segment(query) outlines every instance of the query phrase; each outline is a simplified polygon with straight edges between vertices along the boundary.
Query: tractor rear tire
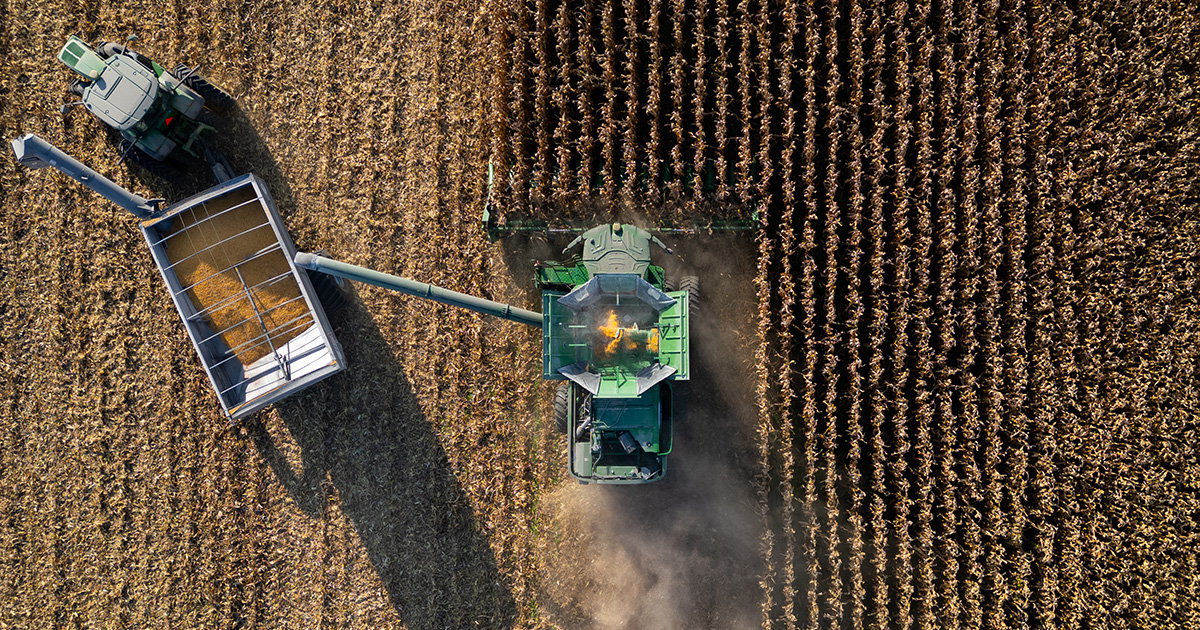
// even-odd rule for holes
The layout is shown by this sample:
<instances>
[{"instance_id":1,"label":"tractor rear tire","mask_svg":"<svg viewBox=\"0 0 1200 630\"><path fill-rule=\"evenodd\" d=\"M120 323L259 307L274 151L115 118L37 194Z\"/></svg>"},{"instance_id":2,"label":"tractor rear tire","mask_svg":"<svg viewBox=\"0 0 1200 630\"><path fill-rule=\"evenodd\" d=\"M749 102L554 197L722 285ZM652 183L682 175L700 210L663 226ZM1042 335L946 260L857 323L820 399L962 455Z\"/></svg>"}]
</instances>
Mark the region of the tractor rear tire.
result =
<instances>
[{"instance_id":1,"label":"tractor rear tire","mask_svg":"<svg viewBox=\"0 0 1200 630\"><path fill-rule=\"evenodd\" d=\"M560 434L566 434L568 429L567 423L568 419L568 409L570 402L570 387L569 382L561 382L556 389L554 408L554 413L556 428Z\"/></svg>"},{"instance_id":2,"label":"tractor rear tire","mask_svg":"<svg viewBox=\"0 0 1200 630\"><path fill-rule=\"evenodd\" d=\"M219 113L228 112L235 104L234 98L226 91L211 83L203 77L195 73L182 82L205 99L205 104L209 109Z\"/></svg>"},{"instance_id":3,"label":"tractor rear tire","mask_svg":"<svg viewBox=\"0 0 1200 630\"><path fill-rule=\"evenodd\" d=\"M670 292L678 290L678 278L672 275L666 275L664 279L664 290Z\"/></svg>"},{"instance_id":4,"label":"tractor rear tire","mask_svg":"<svg viewBox=\"0 0 1200 630\"><path fill-rule=\"evenodd\" d=\"M688 291L688 300L689 322L693 324L700 320L701 304L701 300L700 283L698 277L694 276L684 276L679 283L678 290Z\"/></svg>"},{"instance_id":5,"label":"tractor rear tire","mask_svg":"<svg viewBox=\"0 0 1200 630\"><path fill-rule=\"evenodd\" d=\"M129 140L122 138L120 142L120 152L126 156L127 160L142 170L167 181L174 181L180 178L182 174L177 168L166 162L155 159L132 144Z\"/></svg>"}]
</instances>

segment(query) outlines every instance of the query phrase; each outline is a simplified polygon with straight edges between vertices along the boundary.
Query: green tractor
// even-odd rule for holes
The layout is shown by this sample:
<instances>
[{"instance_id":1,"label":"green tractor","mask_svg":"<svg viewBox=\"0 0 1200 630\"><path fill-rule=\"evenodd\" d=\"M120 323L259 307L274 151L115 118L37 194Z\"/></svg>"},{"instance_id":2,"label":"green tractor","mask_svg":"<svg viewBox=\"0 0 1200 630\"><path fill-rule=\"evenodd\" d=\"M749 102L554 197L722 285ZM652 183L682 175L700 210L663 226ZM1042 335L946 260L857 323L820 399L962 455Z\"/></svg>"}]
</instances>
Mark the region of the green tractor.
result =
<instances>
[{"instance_id":1,"label":"green tractor","mask_svg":"<svg viewBox=\"0 0 1200 630\"><path fill-rule=\"evenodd\" d=\"M71 36L58 54L58 59L80 75L67 90L82 99L73 105L82 105L113 130L119 134L122 156L153 174L168 178L178 175L176 164L186 164L191 158L207 160L217 171L223 161L213 155L204 143L202 136L215 128L201 120L205 109L222 112L231 108L234 102L231 96L196 73L197 69L182 64L169 72L156 62L124 45L102 41L93 49L77 37ZM136 36L130 36L127 41L136 41Z\"/></svg>"}]
</instances>

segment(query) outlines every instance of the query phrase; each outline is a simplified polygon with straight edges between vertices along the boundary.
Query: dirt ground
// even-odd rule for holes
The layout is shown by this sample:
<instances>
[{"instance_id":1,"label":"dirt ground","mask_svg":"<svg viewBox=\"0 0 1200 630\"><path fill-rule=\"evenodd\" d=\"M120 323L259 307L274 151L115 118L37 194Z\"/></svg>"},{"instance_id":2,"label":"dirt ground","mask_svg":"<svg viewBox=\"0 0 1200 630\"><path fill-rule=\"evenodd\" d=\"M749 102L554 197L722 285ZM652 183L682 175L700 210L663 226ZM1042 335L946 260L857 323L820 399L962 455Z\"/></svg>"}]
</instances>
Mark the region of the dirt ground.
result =
<instances>
[{"instance_id":1,"label":"dirt ground","mask_svg":"<svg viewBox=\"0 0 1200 630\"><path fill-rule=\"evenodd\" d=\"M334 324L350 365L348 371L233 428L225 421L131 216L56 172L26 170L0 158L3 208L0 239L0 624L6 627L228 627L360 628L577 627L576 620L595 619L598 627L688 623L716 627L731 614L756 625L756 526L749 469L735 442L709 443L698 426L681 429L670 479L659 487L625 492L566 484L564 458L547 419L551 389L539 380L539 335L532 329L366 287ZM489 104L484 12L472 3L99 2L8 2L0 6L0 137L35 132L135 192L177 200L203 185L175 188L122 164L96 121L81 109L59 115L70 74L53 56L70 33L90 41L140 35L136 47L166 65L196 63L238 100L219 143L236 170L265 178L299 248L533 308L528 269L485 241L478 222L487 167L481 113ZM753 291L732 287L727 311L711 308L712 326L730 328L700 361L735 362L753 336L720 321L750 323ZM687 573L696 570L717 593L732 584L736 606L688 595ZM753 407L720 417L726 432L750 431ZM740 505L741 515L725 516L718 498L707 496L710 459L721 496ZM706 560L713 545L736 545L745 555Z\"/></svg>"}]
</instances>

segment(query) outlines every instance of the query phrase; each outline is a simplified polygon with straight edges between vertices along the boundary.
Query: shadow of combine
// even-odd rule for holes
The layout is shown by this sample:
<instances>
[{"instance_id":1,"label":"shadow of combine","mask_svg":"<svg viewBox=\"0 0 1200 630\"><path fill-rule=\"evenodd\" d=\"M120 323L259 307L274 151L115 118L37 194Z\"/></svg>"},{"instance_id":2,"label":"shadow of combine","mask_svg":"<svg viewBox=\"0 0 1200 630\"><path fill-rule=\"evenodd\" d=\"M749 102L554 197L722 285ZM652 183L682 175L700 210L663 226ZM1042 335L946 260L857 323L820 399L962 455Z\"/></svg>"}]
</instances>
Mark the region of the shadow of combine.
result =
<instances>
[{"instance_id":1,"label":"shadow of combine","mask_svg":"<svg viewBox=\"0 0 1200 630\"><path fill-rule=\"evenodd\" d=\"M338 316L338 336L346 351L348 370L275 407L301 452L302 472L294 471L261 421L257 417L244 425L256 447L299 508L313 518L321 518L329 499L335 496L355 528L399 616L409 628L420 629L481 627L509 628L516 618L515 600L501 578L494 557L444 451L390 347L364 306L355 301Z\"/></svg>"}]
</instances>

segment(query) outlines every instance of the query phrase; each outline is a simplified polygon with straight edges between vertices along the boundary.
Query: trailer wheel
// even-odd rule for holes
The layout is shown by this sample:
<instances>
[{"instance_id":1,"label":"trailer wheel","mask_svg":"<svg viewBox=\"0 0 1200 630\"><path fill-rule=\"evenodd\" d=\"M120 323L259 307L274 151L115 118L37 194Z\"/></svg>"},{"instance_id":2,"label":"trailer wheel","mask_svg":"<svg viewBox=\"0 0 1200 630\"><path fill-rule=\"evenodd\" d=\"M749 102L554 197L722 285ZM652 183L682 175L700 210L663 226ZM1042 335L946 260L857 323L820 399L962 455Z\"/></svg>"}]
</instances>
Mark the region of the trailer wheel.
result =
<instances>
[{"instance_id":1,"label":"trailer wheel","mask_svg":"<svg viewBox=\"0 0 1200 630\"><path fill-rule=\"evenodd\" d=\"M684 276L679 283L679 290L688 291L688 300L689 320L692 324L700 320L701 301L700 283L698 277L694 276Z\"/></svg>"},{"instance_id":2,"label":"trailer wheel","mask_svg":"<svg viewBox=\"0 0 1200 630\"><path fill-rule=\"evenodd\" d=\"M133 164L142 170L160 178L170 181L178 179L181 175L179 170L164 161L157 160L144 152L127 139L122 138L120 142L120 152L126 156L127 161Z\"/></svg>"},{"instance_id":3,"label":"trailer wheel","mask_svg":"<svg viewBox=\"0 0 1200 630\"><path fill-rule=\"evenodd\" d=\"M347 280L316 271L306 270L311 283L322 308L327 315L336 313L342 310L348 305L351 293L348 281Z\"/></svg>"},{"instance_id":4,"label":"trailer wheel","mask_svg":"<svg viewBox=\"0 0 1200 630\"><path fill-rule=\"evenodd\" d=\"M182 82L205 98L205 106L214 111L221 113L226 112L234 106L234 99L229 93L197 74L193 74Z\"/></svg>"},{"instance_id":5,"label":"trailer wheel","mask_svg":"<svg viewBox=\"0 0 1200 630\"><path fill-rule=\"evenodd\" d=\"M558 385L556 391L554 409L555 422L557 431L561 434L567 434L568 407L570 402L570 388L568 382L563 382Z\"/></svg>"},{"instance_id":6,"label":"trailer wheel","mask_svg":"<svg viewBox=\"0 0 1200 630\"><path fill-rule=\"evenodd\" d=\"M669 292L672 292L678 290L678 278L672 275L666 275L664 279L664 289Z\"/></svg>"}]
</instances>

